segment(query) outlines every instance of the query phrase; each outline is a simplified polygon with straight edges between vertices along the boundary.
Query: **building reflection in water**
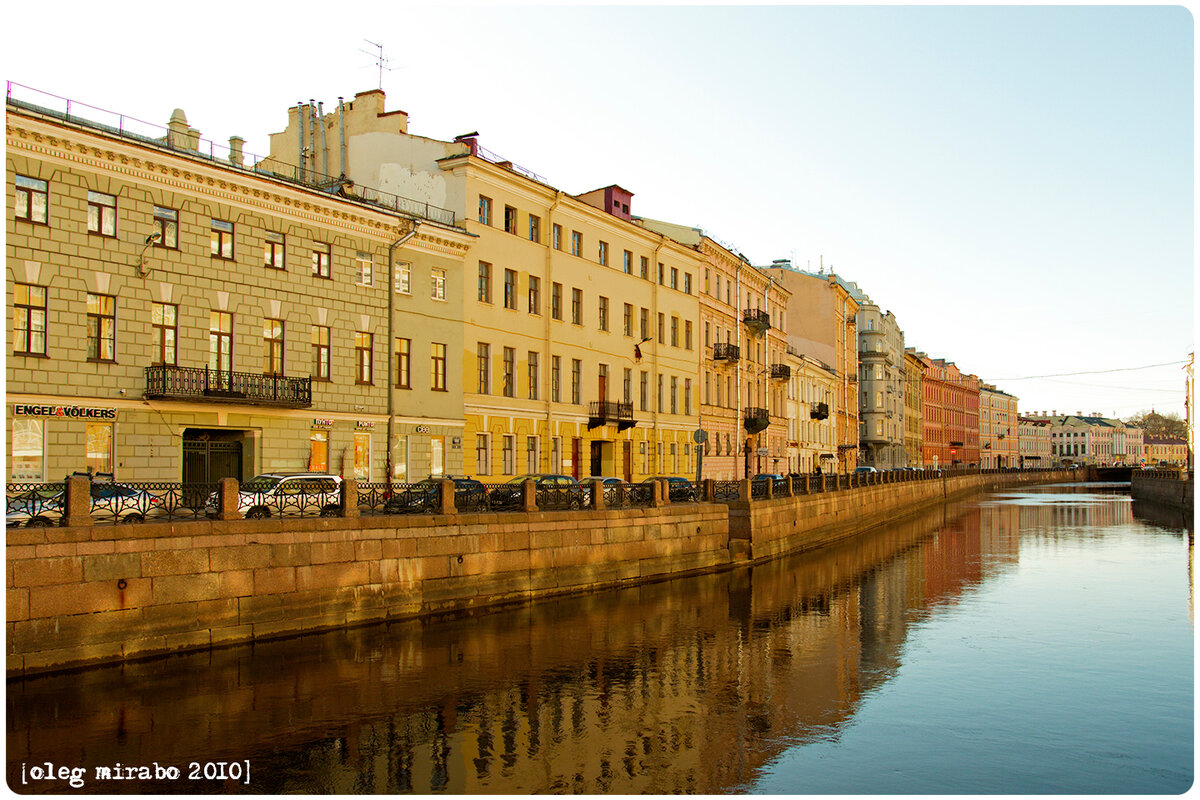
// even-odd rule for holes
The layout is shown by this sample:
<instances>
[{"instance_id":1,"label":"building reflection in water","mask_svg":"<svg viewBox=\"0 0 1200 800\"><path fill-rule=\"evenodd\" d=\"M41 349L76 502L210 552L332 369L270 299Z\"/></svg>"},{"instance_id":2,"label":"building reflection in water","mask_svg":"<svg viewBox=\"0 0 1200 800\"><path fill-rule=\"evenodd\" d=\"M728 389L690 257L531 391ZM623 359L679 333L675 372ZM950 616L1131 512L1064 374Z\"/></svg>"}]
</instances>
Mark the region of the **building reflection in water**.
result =
<instances>
[{"instance_id":1,"label":"building reflection in water","mask_svg":"<svg viewBox=\"0 0 1200 800\"><path fill-rule=\"evenodd\" d=\"M736 789L788 746L837 735L869 692L896 672L910 626L970 592L991 575L1016 563L1021 532L1089 531L1130 521L1129 501L1058 504L1001 495L985 504L942 507L822 551L742 570L564 599L469 618L366 628L30 680L7 687L9 786L23 762L85 766L251 760L252 783L89 783L87 791L574 793L712 793ZM34 788L63 791L61 782Z\"/></svg>"}]
</instances>

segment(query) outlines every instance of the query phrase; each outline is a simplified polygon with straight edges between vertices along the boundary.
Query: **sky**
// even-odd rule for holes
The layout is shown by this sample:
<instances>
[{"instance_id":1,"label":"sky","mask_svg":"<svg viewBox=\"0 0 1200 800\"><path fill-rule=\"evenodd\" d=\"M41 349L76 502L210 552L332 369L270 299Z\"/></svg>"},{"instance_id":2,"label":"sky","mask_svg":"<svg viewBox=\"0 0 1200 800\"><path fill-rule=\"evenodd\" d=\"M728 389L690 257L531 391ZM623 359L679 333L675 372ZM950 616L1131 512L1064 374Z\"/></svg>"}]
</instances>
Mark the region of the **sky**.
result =
<instances>
[{"instance_id":1,"label":"sky","mask_svg":"<svg viewBox=\"0 0 1200 800\"><path fill-rule=\"evenodd\" d=\"M699 227L761 266L785 257L801 268L833 270L894 314L910 345L1020 397L1020 410L1129 416L1148 409L1184 416L1185 366L1194 348L1194 21L1183 6L955 6L437 5L355 2L334 13L328 3L174 5L125 1L98 15L94 3L25 4L5 12L10 30L41 29L46 35L9 37L1 55L7 80L162 126L178 106L206 139L242 135L249 153L266 154L268 133L284 130L287 107L312 98L334 107L338 98L383 86L389 108L408 112L410 133L442 139L478 130L481 145L574 195L615 183L633 192L633 214Z\"/></svg>"}]
</instances>

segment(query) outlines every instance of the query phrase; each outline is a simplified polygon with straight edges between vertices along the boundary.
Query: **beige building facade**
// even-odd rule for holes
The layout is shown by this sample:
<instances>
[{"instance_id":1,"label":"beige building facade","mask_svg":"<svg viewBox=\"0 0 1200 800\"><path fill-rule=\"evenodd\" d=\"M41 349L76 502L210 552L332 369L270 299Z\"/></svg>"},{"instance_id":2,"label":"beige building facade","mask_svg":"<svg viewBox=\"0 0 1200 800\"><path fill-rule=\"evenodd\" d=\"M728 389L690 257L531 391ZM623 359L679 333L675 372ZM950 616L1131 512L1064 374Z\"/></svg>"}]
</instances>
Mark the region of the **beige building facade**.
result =
<instances>
[{"instance_id":1,"label":"beige building facade","mask_svg":"<svg viewBox=\"0 0 1200 800\"><path fill-rule=\"evenodd\" d=\"M85 119L10 102L7 108L7 300L11 329L7 358L8 475L11 480L49 481L73 472L112 473L118 480L200 482L284 469L329 471L368 482L461 470L453 443L463 436L461 387L444 360L462 348L461 303L452 291L461 281L468 236L459 228L369 201L334 195L287 175L247 168L238 139L227 149L202 142L178 109L158 139L127 135ZM389 376L393 362L389 336L402 343L410 380L402 388ZM393 265L409 277L410 292L389 299L389 270ZM441 299L429 288L440 280L451 289Z\"/></svg>"},{"instance_id":2,"label":"beige building facade","mask_svg":"<svg viewBox=\"0 0 1200 800\"><path fill-rule=\"evenodd\" d=\"M884 312L854 283L849 283L849 291L859 305L856 321L858 333L858 354L860 446L859 463L883 470L905 466L905 350L903 333L891 311Z\"/></svg>"},{"instance_id":3,"label":"beige building facade","mask_svg":"<svg viewBox=\"0 0 1200 800\"><path fill-rule=\"evenodd\" d=\"M1020 467L1026 469L1048 468L1053 464L1051 432L1051 427L1049 422L1026 417L1018 417L1018 434Z\"/></svg>"},{"instance_id":4,"label":"beige building facade","mask_svg":"<svg viewBox=\"0 0 1200 800\"><path fill-rule=\"evenodd\" d=\"M980 466L985 469L1019 467L1021 460L1019 441L1018 398L982 381L979 385L979 420Z\"/></svg>"},{"instance_id":5,"label":"beige building facade","mask_svg":"<svg viewBox=\"0 0 1200 800\"><path fill-rule=\"evenodd\" d=\"M920 467L923 462L923 395L921 383L924 370L924 365L914 352L906 348L904 355L904 378L905 382L904 401L904 434L906 466Z\"/></svg>"}]
</instances>

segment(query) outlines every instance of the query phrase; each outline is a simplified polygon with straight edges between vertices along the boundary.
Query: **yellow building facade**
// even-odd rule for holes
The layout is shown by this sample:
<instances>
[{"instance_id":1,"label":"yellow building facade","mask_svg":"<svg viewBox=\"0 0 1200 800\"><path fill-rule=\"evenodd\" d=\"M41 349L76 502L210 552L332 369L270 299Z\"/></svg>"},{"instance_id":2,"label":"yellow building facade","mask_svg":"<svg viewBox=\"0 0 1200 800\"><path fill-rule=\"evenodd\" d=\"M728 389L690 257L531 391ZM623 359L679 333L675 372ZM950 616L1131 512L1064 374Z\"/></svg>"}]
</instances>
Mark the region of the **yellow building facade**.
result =
<instances>
[{"instance_id":1,"label":"yellow building facade","mask_svg":"<svg viewBox=\"0 0 1200 800\"><path fill-rule=\"evenodd\" d=\"M1000 390L994 386L980 382L979 398L980 466L985 469L1018 467L1022 462L1019 444L1018 398Z\"/></svg>"},{"instance_id":2,"label":"yellow building facade","mask_svg":"<svg viewBox=\"0 0 1200 800\"><path fill-rule=\"evenodd\" d=\"M925 364L914 353L906 350L904 356L904 443L906 464L914 467L923 465L923 396L921 384Z\"/></svg>"}]
</instances>

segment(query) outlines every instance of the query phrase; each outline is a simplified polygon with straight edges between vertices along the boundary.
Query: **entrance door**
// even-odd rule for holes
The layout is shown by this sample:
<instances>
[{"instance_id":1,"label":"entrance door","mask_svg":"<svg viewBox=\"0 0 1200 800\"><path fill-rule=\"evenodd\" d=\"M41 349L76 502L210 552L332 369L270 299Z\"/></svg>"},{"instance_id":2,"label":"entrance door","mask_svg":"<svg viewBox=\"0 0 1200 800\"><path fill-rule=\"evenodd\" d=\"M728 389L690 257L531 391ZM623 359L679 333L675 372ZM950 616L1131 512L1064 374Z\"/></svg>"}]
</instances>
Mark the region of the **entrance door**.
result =
<instances>
[{"instance_id":1,"label":"entrance door","mask_svg":"<svg viewBox=\"0 0 1200 800\"><path fill-rule=\"evenodd\" d=\"M623 442L623 477L626 482L632 482L633 452L631 441L627 440Z\"/></svg>"},{"instance_id":2,"label":"entrance door","mask_svg":"<svg viewBox=\"0 0 1200 800\"><path fill-rule=\"evenodd\" d=\"M590 444L590 470L589 475L594 476L599 476L603 475L603 443L599 441L592 441Z\"/></svg>"},{"instance_id":3,"label":"entrance door","mask_svg":"<svg viewBox=\"0 0 1200 800\"><path fill-rule=\"evenodd\" d=\"M183 474L182 479L184 483L214 483L226 477L242 480L242 442L237 440L212 440L205 432L192 436L185 434L183 441Z\"/></svg>"},{"instance_id":4,"label":"entrance door","mask_svg":"<svg viewBox=\"0 0 1200 800\"><path fill-rule=\"evenodd\" d=\"M572 477L577 480L580 478L581 450L581 439L577 437L572 439L572 467L571 469Z\"/></svg>"}]
</instances>

